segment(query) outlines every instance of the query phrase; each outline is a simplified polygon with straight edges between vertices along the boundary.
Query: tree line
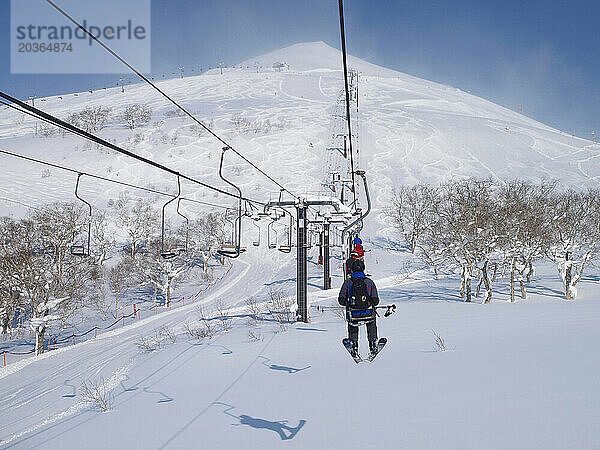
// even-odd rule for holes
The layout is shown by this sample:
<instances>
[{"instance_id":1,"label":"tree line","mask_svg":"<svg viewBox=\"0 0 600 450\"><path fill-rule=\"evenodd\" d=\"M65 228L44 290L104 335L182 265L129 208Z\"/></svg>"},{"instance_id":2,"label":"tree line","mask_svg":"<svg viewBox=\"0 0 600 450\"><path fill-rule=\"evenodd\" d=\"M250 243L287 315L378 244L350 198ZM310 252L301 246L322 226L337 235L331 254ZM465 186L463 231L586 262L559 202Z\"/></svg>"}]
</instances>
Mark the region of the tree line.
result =
<instances>
[{"instance_id":1,"label":"tree line","mask_svg":"<svg viewBox=\"0 0 600 450\"><path fill-rule=\"evenodd\" d=\"M80 111L74 112L68 115L65 119L66 122L89 133L96 132L104 128L107 122L111 119L115 119L127 125L132 130L139 126L150 122L152 118L152 110L149 106L141 104L127 104L119 114L114 114L111 107L96 106L88 107ZM59 128L50 124L43 123L39 125L38 132L41 137L49 137L59 132Z\"/></svg>"},{"instance_id":2,"label":"tree line","mask_svg":"<svg viewBox=\"0 0 600 450\"><path fill-rule=\"evenodd\" d=\"M90 307L100 312L105 320L111 316L117 320L120 303L124 294L132 288L151 286L155 303L159 292L163 294L166 307L170 306L172 291L176 284L192 274L199 283L209 283L213 275L209 263L224 242L227 218L225 213L207 213L178 227L167 224L164 239L164 249L178 249L176 257L165 259L162 255L161 216L149 200L133 199L123 193L118 199L110 201L108 210L95 212L91 218L81 204L60 202L44 205L20 219L0 217L0 329L3 334L9 333L17 315L28 322L36 340L36 354L42 353L45 333L51 321L66 326L83 307ZM90 255L82 256L73 251L74 246L87 249L88 229L90 238Z\"/></svg>"},{"instance_id":3,"label":"tree line","mask_svg":"<svg viewBox=\"0 0 600 450\"><path fill-rule=\"evenodd\" d=\"M571 300L577 297L576 284L580 281L585 270L598 259L600 238L600 193L598 189L579 190L562 188L556 181L543 181L538 183L522 180L498 181L471 178L463 180L453 180L438 185L422 184L401 187L395 190L391 204L385 212L404 239L409 250L420 257L437 274L440 268L458 268L461 273L460 295L468 301L472 299L472 278L479 273L478 292L483 282L487 294L483 303L489 303L492 297L493 285L499 270L510 273L510 301L514 302L518 283L521 297L526 298L526 285L534 274L534 261L547 260L554 262L562 278L565 298Z\"/></svg>"}]
</instances>

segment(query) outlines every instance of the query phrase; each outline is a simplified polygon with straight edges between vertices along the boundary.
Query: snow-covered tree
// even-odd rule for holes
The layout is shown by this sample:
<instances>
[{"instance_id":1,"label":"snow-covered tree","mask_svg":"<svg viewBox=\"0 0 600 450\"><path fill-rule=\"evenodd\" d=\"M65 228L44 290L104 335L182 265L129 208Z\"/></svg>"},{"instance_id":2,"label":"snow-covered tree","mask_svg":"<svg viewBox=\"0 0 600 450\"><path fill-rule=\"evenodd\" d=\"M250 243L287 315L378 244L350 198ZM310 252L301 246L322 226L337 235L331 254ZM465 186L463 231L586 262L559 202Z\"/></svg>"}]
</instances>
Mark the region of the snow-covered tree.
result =
<instances>
[{"instance_id":1,"label":"snow-covered tree","mask_svg":"<svg viewBox=\"0 0 600 450\"><path fill-rule=\"evenodd\" d=\"M171 303L171 295L177 281L182 279L184 275L188 272L193 263L193 257L188 253L182 253L174 258L165 259L161 254L161 244L160 239L154 239L149 244L145 250L141 252L135 262L137 271L154 287L155 291L161 291L165 296L165 306L169 307Z\"/></svg>"},{"instance_id":2,"label":"snow-covered tree","mask_svg":"<svg viewBox=\"0 0 600 450\"><path fill-rule=\"evenodd\" d=\"M413 186L402 186L394 191L391 207L387 208L385 213L391 220L393 224L403 236L410 248L411 253L415 253L420 238L427 229L431 226L432 222L435 218L434 212L435 206L439 201L438 194L440 191L433 186L425 184L420 184Z\"/></svg>"},{"instance_id":3,"label":"snow-covered tree","mask_svg":"<svg viewBox=\"0 0 600 450\"><path fill-rule=\"evenodd\" d=\"M496 215L492 180L467 179L450 181L439 187L421 185L397 190L394 201L388 211L388 215L407 242L410 248L437 272L437 267L441 265L458 267L461 271L460 295L470 302L472 297L471 282L473 272L477 267L481 270L487 293L485 302L489 302L492 294L491 281L488 275L488 265L497 251L497 232L495 227Z\"/></svg>"},{"instance_id":4,"label":"snow-covered tree","mask_svg":"<svg viewBox=\"0 0 600 450\"><path fill-rule=\"evenodd\" d=\"M116 242L114 233L109 232L108 223L106 216L106 212L101 210L95 210L91 220L91 247L90 252L95 264L103 264L114 247Z\"/></svg>"},{"instance_id":5,"label":"snow-covered tree","mask_svg":"<svg viewBox=\"0 0 600 450\"><path fill-rule=\"evenodd\" d=\"M493 197L493 184L491 180L468 179L448 182L443 187L443 195L439 210L438 232L444 246L441 251L447 255L447 260L452 262L461 268L461 294L467 302L471 301L472 292L471 281L474 269L480 264L487 292L486 303L491 299L491 282L487 273L487 264L495 251L497 244L495 222L497 218L495 214L495 203Z\"/></svg>"},{"instance_id":6,"label":"snow-covered tree","mask_svg":"<svg viewBox=\"0 0 600 450\"><path fill-rule=\"evenodd\" d=\"M114 302L114 318L118 319L118 311L120 296L129 288L133 285L133 274L134 266L133 262L129 256L125 255L123 259L106 271L106 278L107 284L115 299Z\"/></svg>"},{"instance_id":7,"label":"snow-covered tree","mask_svg":"<svg viewBox=\"0 0 600 450\"><path fill-rule=\"evenodd\" d=\"M498 188L499 219L497 224L501 241L502 257L502 263L510 268L510 301L515 302L515 281L519 282L522 299L526 299L525 281L530 282L534 271L533 262L543 257L547 251L551 236L550 204L557 182L545 182L535 185L527 181L515 180L507 182Z\"/></svg>"},{"instance_id":8,"label":"snow-covered tree","mask_svg":"<svg viewBox=\"0 0 600 450\"><path fill-rule=\"evenodd\" d=\"M72 125L81 128L87 132L94 132L102 129L111 115L112 109L107 107L97 106L93 107L89 107L79 112L73 113L67 117L66 121Z\"/></svg>"},{"instance_id":9,"label":"snow-covered tree","mask_svg":"<svg viewBox=\"0 0 600 450\"><path fill-rule=\"evenodd\" d=\"M120 117L132 130L137 126L150 122L152 115L152 110L149 106L140 104L131 104L127 105L124 111Z\"/></svg>"},{"instance_id":10,"label":"snow-covered tree","mask_svg":"<svg viewBox=\"0 0 600 450\"><path fill-rule=\"evenodd\" d=\"M225 240L226 234L226 225L225 214L221 213L209 213L190 222L189 229L189 239L188 248L191 253L200 255L202 259L204 272L208 274L208 263L222 246Z\"/></svg>"},{"instance_id":11,"label":"snow-covered tree","mask_svg":"<svg viewBox=\"0 0 600 450\"><path fill-rule=\"evenodd\" d=\"M4 283L0 287L0 334L7 334L12 328L12 323L16 312L20 305L20 292L16 289L2 281Z\"/></svg>"},{"instance_id":12,"label":"snow-covered tree","mask_svg":"<svg viewBox=\"0 0 600 450\"><path fill-rule=\"evenodd\" d=\"M70 248L85 222L85 215L80 206L69 203L54 203L32 213L28 219L13 222L11 235L3 241L3 264L9 272L15 289L19 292L29 314L30 325L36 336L36 355L43 352L44 335L49 322L56 320L65 321L83 303L92 271L93 264L89 258L82 258L71 254Z\"/></svg>"},{"instance_id":13,"label":"snow-covered tree","mask_svg":"<svg viewBox=\"0 0 600 450\"><path fill-rule=\"evenodd\" d=\"M6 218L1 218L0 221L0 314L0 333L7 334L12 328L12 324L15 313L21 305L21 294L12 276L10 263L8 259L11 251L9 243L15 232L15 223L12 219Z\"/></svg>"},{"instance_id":14,"label":"snow-covered tree","mask_svg":"<svg viewBox=\"0 0 600 450\"><path fill-rule=\"evenodd\" d=\"M596 190L589 190L585 192L581 192L570 189L556 195L551 204L552 242L547 253L556 263L564 283L566 299L571 300L576 298L577 294L576 284L580 281L587 264L598 258L600 247L600 192Z\"/></svg>"},{"instance_id":15,"label":"snow-covered tree","mask_svg":"<svg viewBox=\"0 0 600 450\"><path fill-rule=\"evenodd\" d=\"M15 281L10 275L10 268L3 260L0 275L0 334L12 333L12 325L16 312L22 305L21 293Z\"/></svg>"},{"instance_id":16,"label":"snow-covered tree","mask_svg":"<svg viewBox=\"0 0 600 450\"><path fill-rule=\"evenodd\" d=\"M116 215L117 224L126 232L129 238L128 252L131 258L135 260L137 254L144 243L158 228L158 216L150 201L139 199L136 201L131 200L126 194L122 194L112 205Z\"/></svg>"}]
</instances>

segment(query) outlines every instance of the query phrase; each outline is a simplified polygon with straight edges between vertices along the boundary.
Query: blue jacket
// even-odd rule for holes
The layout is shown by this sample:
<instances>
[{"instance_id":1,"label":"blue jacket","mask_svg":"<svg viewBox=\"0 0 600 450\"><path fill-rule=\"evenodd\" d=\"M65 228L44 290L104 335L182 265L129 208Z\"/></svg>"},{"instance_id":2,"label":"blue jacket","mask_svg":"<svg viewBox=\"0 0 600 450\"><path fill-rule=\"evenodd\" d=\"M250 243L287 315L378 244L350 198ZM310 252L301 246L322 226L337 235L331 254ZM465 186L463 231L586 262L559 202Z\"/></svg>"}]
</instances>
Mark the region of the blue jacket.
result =
<instances>
[{"instance_id":1,"label":"blue jacket","mask_svg":"<svg viewBox=\"0 0 600 450\"><path fill-rule=\"evenodd\" d=\"M377 306L379 303L379 299L377 290L374 282L363 273L365 272L356 272L352 274L350 279L345 280L340 290L338 298L338 303L343 306L347 306L348 300L352 294L352 278L364 278L371 301L373 306Z\"/></svg>"}]
</instances>

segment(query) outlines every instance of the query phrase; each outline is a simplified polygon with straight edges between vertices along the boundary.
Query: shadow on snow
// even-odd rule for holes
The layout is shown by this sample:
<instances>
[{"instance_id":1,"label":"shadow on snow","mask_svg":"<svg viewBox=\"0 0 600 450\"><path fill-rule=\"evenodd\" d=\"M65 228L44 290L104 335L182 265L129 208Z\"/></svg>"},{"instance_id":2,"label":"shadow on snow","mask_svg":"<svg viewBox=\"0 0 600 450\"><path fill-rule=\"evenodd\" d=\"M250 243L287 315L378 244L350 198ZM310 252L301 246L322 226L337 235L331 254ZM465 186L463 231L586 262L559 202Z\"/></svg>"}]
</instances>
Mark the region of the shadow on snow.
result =
<instances>
[{"instance_id":1,"label":"shadow on snow","mask_svg":"<svg viewBox=\"0 0 600 450\"><path fill-rule=\"evenodd\" d=\"M273 431L279 436L281 440L290 440L294 438L300 430L306 423L306 420L299 420L298 426L292 427L287 425L288 421L284 420L272 421L264 419L253 417L246 414L236 415L230 412L232 410L236 407L220 402L214 402L213 405L220 405L228 407L222 412L225 414L238 420L238 422L231 425L236 426L245 425L257 429L261 429Z\"/></svg>"}]
</instances>

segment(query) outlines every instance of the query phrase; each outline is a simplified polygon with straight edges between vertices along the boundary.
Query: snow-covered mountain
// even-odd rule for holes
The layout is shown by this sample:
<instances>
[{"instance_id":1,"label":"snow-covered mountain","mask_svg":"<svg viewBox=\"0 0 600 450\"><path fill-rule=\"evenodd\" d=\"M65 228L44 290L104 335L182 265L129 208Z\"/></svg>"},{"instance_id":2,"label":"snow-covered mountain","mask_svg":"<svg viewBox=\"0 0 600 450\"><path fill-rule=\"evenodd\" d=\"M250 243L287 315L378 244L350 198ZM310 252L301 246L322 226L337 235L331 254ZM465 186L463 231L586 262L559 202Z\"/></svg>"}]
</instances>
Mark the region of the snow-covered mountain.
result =
<instances>
[{"instance_id":1,"label":"snow-covered mountain","mask_svg":"<svg viewBox=\"0 0 600 450\"><path fill-rule=\"evenodd\" d=\"M295 271L293 256L250 245L251 231L243 235L249 250L234 262L231 274L195 303L147 317L88 341L0 367L0 446L85 448L275 448L283 444L298 448L593 448L600 440L596 424L599 395L592 375L599 369L594 346L599 336L596 280L584 279L577 303L560 302L560 279L549 271L537 274L545 283L533 284L530 300L510 306L501 301L484 306L459 302L453 278L435 281L424 271L402 280L396 277L401 256L374 243L392 232L380 212L386 206L394 186L472 176L502 179L558 179L567 186L594 186L600 174L599 145L574 137L463 91L380 67L350 56L349 66L358 71L358 110L352 111L359 166L366 170L374 206L363 231L367 267L380 288L382 302L398 304L397 315L379 321L381 335L389 336L391 342L373 364L355 366L339 343L347 331L334 309L311 310L311 324L291 324L286 332L267 322L247 333L245 299L253 294L262 299L269 286L283 286L293 295ZM163 89L247 157L296 194L324 192L323 184L340 139L339 94L343 87L340 51L321 42L298 44L204 75L158 82ZM90 106L112 107L112 117L97 135L207 183L228 189L217 175L222 146L146 85L139 85L36 99L36 107L62 118ZM45 137L32 119L3 108L0 113L0 148L116 180L176 192L176 179L134 160L91 145L77 137L55 133ZM54 200L73 200L76 174L1 155L0 214L22 215L27 207ZM202 342L187 339L181 325L194 316L198 304L210 307L223 301L236 318L234 330ZM229 152L225 163L227 176L240 185L244 195L260 200L278 197L279 188ZM103 378L115 397L114 410L103 415L89 409L79 396L81 381ZM332 265L334 290L320 291L320 270L313 252L309 272L312 305L334 306L341 279L338 259ZM83 177L79 193L100 210L123 191L124 187ZM178 343L152 353L141 353L134 342L166 325L181 333ZM119 117L127 104L145 104L153 108L152 122L131 131ZM234 201L183 181L182 196L229 205ZM447 338L449 352L432 352L432 328ZM185 205L190 218L212 208ZM194 291L193 280L180 289L184 296ZM497 299L506 300L506 287L498 287ZM128 188L131 196L148 195ZM157 207L167 200L155 198Z\"/></svg>"},{"instance_id":2,"label":"snow-covered mountain","mask_svg":"<svg viewBox=\"0 0 600 450\"><path fill-rule=\"evenodd\" d=\"M529 179L556 178L569 185L595 185L600 169L596 159L600 146L551 128L517 113L457 89L403 74L350 57L350 67L359 71L359 110L356 115L361 164L371 181L376 210L388 200L391 189L401 183L432 182L463 176L492 177L498 179L525 178ZM201 119L212 124L215 131L263 169L276 173L276 179L293 190L312 192L320 190L323 181L322 166L333 137L329 135L333 109L341 87L340 51L318 42L294 45L225 69L222 76L217 69L203 75L160 82L159 86ZM129 86L123 94L118 88L39 99L37 106L62 118L85 107L99 105L112 108L115 117L130 103L142 103L154 108L153 124L131 131L116 118L110 121L99 134L144 155L208 182L222 184L217 175L221 143L195 129L191 120L176 116L173 107L145 84ZM137 182L175 189L175 181L140 163L106 151L88 150L90 146L77 137L34 137L34 120L4 109L0 121L1 146L6 150L32 155L124 181ZM69 198L74 176L58 172L42 178L43 167L17 161L2 156L5 169L0 186L3 197L29 203ZM278 188L243 164L240 158L232 157L225 163L235 167L244 191L264 199L276 192ZM84 184L81 189L99 205L120 190L111 185ZM212 194L192 186L183 186L185 194L212 200ZM251 122L250 131L240 132L234 125L235 116ZM279 72L271 67L277 62L287 64Z\"/></svg>"}]
</instances>

